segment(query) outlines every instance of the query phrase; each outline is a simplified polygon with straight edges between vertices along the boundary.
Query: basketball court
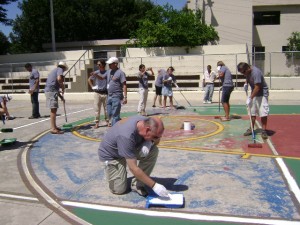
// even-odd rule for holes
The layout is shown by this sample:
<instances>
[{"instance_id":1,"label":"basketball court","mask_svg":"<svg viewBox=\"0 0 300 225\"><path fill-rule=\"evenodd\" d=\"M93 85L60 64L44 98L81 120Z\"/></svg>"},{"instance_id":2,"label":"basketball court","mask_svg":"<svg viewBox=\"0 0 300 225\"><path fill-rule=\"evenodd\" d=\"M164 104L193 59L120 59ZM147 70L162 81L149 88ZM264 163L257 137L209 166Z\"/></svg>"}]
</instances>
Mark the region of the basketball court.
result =
<instances>
[{"instance_id":1,"label":"basketball court","mask_svg":"<svg viewBox=\"0 0 300 225\"><path fill-rule=\"evenodd\" d=\"M231 107L232 121L222 122L216 117L221 115L216 105L188 107L184 110L165 110L158 108L152 108L147 111L150 116L160 116L165 124L165 131L159 146L160 151L157 163L151 177L165 186L172 193L182 193L184 197L184 206L180 208L152 207L146 210L146 199L132 192L122 195L114 195L109 192L103 170L103 165L99 160L97 152L100 141L108 128L104 126L97 129L93 128L94 123L92 117L88 117L72 122L72 128L67 130L64 135L53 135L46 131L35 137L31 144L19 154L20 168L22 177L30 191L49 207L72 223L111 224L247 224L300 224L299 204L300 200L299 184L300 184L299 166L300 154L297 127L300 122L300 106L287 106L271 105L271 114L268 128L269 140L263 141L260 136L260 127L256 127L257 141L262 144L263 148L249 148L248 144L253 142L251 136L244 137L243 134L250 125L245 106L235 105ZM122 110L122 119L137 114L131 107L126 110ZM195 127L191 130L185 130L181 128L185 121L189 121ZM133 178L129 172L129 181Z\"/></svg>"}]
</instances>

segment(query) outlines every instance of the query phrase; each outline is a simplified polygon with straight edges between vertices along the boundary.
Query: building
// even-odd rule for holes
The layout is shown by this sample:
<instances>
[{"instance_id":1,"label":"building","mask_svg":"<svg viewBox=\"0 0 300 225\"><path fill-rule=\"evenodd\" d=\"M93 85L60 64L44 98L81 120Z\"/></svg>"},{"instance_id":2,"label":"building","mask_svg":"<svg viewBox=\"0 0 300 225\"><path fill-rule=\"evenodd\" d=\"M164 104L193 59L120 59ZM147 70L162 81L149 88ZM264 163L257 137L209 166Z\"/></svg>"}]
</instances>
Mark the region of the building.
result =
<instances>
[{"instance_id":1,"label":"building","mask_svg":"<svg viewBox=\"0 0 300 225\"><path fill-rule=\"evenodd\" d=\"M284 51L288 42L287 39L291 36L291 32L300 31L300 0L254 0L250 1L242 0L189 0L187 3L187 7L192 10L199 9L203 11L205 22L213 26L219 34L220 39L219 44L244 44L246 43L253 52L273 52Z\"/></svg>"}]
</instances>

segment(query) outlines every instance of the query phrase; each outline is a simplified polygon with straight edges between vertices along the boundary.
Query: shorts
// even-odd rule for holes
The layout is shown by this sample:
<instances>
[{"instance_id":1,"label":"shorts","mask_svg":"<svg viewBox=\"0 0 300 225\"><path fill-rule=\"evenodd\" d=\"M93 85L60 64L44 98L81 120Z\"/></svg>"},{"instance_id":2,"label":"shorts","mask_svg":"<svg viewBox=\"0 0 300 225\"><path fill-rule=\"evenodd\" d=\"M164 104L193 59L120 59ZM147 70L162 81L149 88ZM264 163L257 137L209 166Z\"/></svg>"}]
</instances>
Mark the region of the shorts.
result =
<instances>
[{"instance_id":1,"label":"shorts","mask_svg":"<svg viewBox=\"0 0 300 225\"><path fill-rule=\"evenodd\" d=\"M157 95L161 96L162 94L162 87L156 86L155 84L156 95Z\"/></svg>"},{"instance_id":2,"label":"shorts","mask_svg":"<svg viewBox=\"0 0 300 225\"><path fill-rule=\"evenodd\" d=\"M169 96L169 97L173 96L172 88L170 87L163 86L162 89L162 95L165 96Z\"/></svg>"},{"instance_id":3,"label":"shorts","mask_svg":"<svg viewBox=\"0 0 300 225\"><path fill-rule=\"evenodd\" d=\"M250 107L251 115L254 116L265 117L269 115L269 110L268 97L261 96L257 96L256 98L255 96L249 106Z\"/></svg>"},{"instance_id":4,"label":"shorts","mask_svg":"<svg viewBox=\"0 0 300 225\"><path fill-rule=\"evenodd\" d=\"M58 108L58 93L56 92L45 92L46 100L46 107L51 109L56 108Z\"/></svg>"},{"instance_id":5,"label":"shorts","mask_svg":"<svg viewBox=\"0 0 300 225\"><path fill-rule=\"evenodd\" d=\"M222 90L222 94L221 103L229 103L230 96L232 91L233 91L234 87L229 87L225 86L225 88L223 85Z\"/></svg>"}]
</instances>

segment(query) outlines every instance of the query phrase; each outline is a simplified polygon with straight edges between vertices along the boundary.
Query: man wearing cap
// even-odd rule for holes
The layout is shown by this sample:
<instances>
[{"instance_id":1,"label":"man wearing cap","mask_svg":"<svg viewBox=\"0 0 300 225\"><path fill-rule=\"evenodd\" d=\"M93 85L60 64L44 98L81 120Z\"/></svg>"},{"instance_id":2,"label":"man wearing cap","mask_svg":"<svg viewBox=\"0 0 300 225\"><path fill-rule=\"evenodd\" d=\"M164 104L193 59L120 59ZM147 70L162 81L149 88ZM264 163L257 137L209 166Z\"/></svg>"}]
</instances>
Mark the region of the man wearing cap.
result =
<instances>
[{"instance_id":1,"label":"man wearing cap","mask_svg":"<svg viewBox=\"0 0 300 225\"><path fill-rule=\"evenodd\" d=\"M62 101L65 101L63 96L64 92L64 77L63 72L67 70L68 68L65 62L61 61L60 61L57 67L58 68L53 69L48 76L45 88L46 102L46 106L51 109L50 113L51 131L52 134L62 134L64 133L61 129L56 126L56 116L58 105L58 97L60 97Z\"/></svg>"},{"instance_id":2,"label":"man wearing cap","mask_svg":"<svg viewBox=\"0 0 300 225\"><path fill-rule=\"evenodd\" d=\"M109 119L111 122L111 126L113 126L117 121L121 120L120 115L121 108L121 104L127 104L127 93L126 76L124 72L118 68L118 64L119 62L118 58L114 57L110 57L106 62L109 66L110 69L107 72L107 88L108 92L107 105L107 111Z\"/></svg>"},{"instance_id":3,"label":"man wearing cap","mask_svg":"<svg viewBox=\"0 0 300 225\"><path fill-rule=\"evenodd\" d=\"M114 194L123 194L127 192L128 188L127 173L126 168L127 166L134 176L131 183L131 190L136 192L140 195L145 196L149 194L145 188L147 186L152 189L156 194L162 197L169 197L169 193L164 186L154 181L150 176L151 173L156 163L159 151L157 146L164 131L164 125L162 121L159 117L145 117L140 115L136 115L123 120L119 122L106 133L98 149L99 160L105 163L105 175L110 191Z\"/></svg>"},{"instance_id":4,"label":"man wearing cap","mask_svg":"<svg viewBox=\"0 0 300 225\"><path fill-rule=\"evenodd\" d=\"M30 63L26 63L28 64L25 64L25 67L28 72L30 72L29 81L29 93L31 96L32 110L32 114L29 118L29 119L33 119L40 118L39 107L38 94L39 96L39 83L40 75L38 71L39 70L34 69Z\"/></svg>"}]
</instances>

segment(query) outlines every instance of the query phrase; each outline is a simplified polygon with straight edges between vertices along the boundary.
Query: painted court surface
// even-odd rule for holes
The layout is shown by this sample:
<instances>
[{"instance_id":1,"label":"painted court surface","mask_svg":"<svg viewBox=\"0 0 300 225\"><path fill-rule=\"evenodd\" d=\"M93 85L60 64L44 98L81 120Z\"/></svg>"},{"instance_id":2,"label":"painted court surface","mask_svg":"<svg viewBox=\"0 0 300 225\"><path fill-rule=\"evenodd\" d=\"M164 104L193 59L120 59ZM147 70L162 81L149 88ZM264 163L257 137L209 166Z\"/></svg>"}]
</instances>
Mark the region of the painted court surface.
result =
<instances>
[{"instance_id":1,"label":"painted court surface","mask_svg":"<svg viewBox=\"0 0 300 225\"><path fill-rule=\"evenodd\" d=\"M97 150L102 137L108 128L104 126L93 130L93 118L88 118L72 123L72 129L66 131L64 135L41 134L25 153L27 170L24 174L26 180L35 180L31 189L39 195L50 207L57 208L57 212L66 208L73 219L77 217L92 224L150 224L292 224L300 224L300 212L299 208L300 194L299 190L300 182L300 155L298 129L300 122L300 106L275 106L271 107L272 114L269 118L268 133L270 137L267 141L263 141L260 136L260 128L256 127L256 137L258 142L262 143L263 148L248 148L248 144L253 142L251 136L246 137L242 135L249 126L249 120L244 106L232 106L232 120L228 122L222 122L214 117L220 115L217 107L208 106L191 107L184 110L164 110L156 108L147 112L152 116L160 116L165 123L165 132L159 146L160 150L157 164L151 176L159 183L163 184L172 193L183 193L185 202L183 208L155 208L145 209L146 199L132 192L122 195L114 195L109 192L103 171L103 167L98 158ZM184 121L189 121L196 126L192 131L184 131L181 127ZM123 119L137 113L128 111L121 114ZM129 172L129 181L133 176Z\"/></svg>"}]
</instances>

